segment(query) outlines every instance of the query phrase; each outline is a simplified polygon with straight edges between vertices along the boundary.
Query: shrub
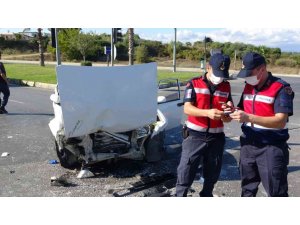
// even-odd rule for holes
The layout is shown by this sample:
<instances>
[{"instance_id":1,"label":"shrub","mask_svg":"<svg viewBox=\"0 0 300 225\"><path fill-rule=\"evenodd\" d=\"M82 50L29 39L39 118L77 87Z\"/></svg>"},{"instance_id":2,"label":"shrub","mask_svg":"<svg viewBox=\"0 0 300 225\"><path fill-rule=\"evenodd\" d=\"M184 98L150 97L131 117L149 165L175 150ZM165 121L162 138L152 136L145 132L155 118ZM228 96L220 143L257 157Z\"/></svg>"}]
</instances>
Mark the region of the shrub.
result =
<instances>
[{"instance_id":1,"label":"shrub","mask_svg":"<svg viewBox=\"0 0 300 225\"><path fill-rule=\"evenodd\" d=\"M293 59L287 58L279 58L281 59L277 59L275 63L275 65L280 66L295 67L297 65L297 61Z\"/></svg>"},{"instance_id":2,"label":"shrub","mask_svg":"<svg viewBox=\"0 0 300 225\"><path fill-rule=\"evenodd\" d=\"M138 63L145 63L149 62L148 52L148 48L146 46L142 45L140 46L138 46L135 51L135 56Z\"/></svg>"},{"instance_id":3,"label":"shrub","mask_svg":"<svg viewBox=\"0 0 300 225\"><path fill-rule=\"evenodd\" d=\"M291 58L297 62L297 65L300 65L300 55L292 55Z\"/></svg>"},{"instance_id":4,"label":"shrub","mask_svg":"<svg viewBox=\"0 0 300 225\"><path fill-rule=\"evenodd\" d=\"M17 50L15 49L10 48L6 48L1 52L4 54L10 55L17 54Z\"/></svg>"},{"instance_id":5,"label":"shrub","mask_svg":"<svg viewBox=\"0 0 300 225\"><path fill-rule=\"evenodd\" d=\"M81 64L81 66L92 66L92 62L90 61L82 61Z\"/></svg>"},{"instance_id":6,"label":"shrub","mask_svg":"<svg viewBox=\"0 0 300 225\"><path fill-rule=\"evenodd\" d=\"M54 48L50 45L48 45L47 48L47 52L51 54L51 58L53 62L54 61L56 60L56 49Z\"/></svg>"}]
</instances>

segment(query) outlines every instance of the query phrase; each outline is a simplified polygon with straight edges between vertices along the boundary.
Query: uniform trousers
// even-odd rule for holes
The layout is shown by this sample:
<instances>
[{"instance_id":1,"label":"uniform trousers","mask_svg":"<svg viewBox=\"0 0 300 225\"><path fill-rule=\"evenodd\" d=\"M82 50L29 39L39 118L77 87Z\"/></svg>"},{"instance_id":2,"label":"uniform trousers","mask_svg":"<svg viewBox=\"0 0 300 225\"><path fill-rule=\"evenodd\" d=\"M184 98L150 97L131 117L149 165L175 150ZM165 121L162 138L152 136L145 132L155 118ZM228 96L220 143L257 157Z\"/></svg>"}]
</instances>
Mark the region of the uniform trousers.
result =
<instances>
[{"instance_id":1,"label":"uniform trousers","mask_svg":"<svg viewBox=\"0 0 300 225\"><path fill-rule=\"evenodd\" d=\"M0 107L4 107L6 106L10 95L10 91L8 85L4 83L0 82L0 93L3 93L3 101L1 101L1 95L0 98Z\"/></svg>"},{"instance_id":2,"label":"uniform trousers","mask_svg":"<svg viewBox=\"0 0 300 225\"><path fill-rule=\"evenodd\" d=\"M213 134L209 133L201 132L196 132L190 131L188 137L183 140L182 146L182 150L180 162L177 171L176 196L180 197L187 196L188 191L194 180L200 162L203 160L203 174L204 182L202 191L200 192L200 196L207 197L212 197L213 188L219 177L221 170L223 153L224 149L225 141L225 137L224 133Z\"/></svg>"},{"instance_id":3,"label":"uniform trousers","mask_svg":"<svg viewBox=\"0 0 300 225\"><path fill-rule=\"evenodd\" d=\"M255 197L257 193L260 181L266 191L268 196L288 197L288 183L287 179L288 171L287 166L289 162L289 148L286 141L275 145L260 144L254 141L247 140L245 137L241 136L241 142L240 165L241 184L242 190L241 196L246 197Z\"/></svg>"}]
</instances>

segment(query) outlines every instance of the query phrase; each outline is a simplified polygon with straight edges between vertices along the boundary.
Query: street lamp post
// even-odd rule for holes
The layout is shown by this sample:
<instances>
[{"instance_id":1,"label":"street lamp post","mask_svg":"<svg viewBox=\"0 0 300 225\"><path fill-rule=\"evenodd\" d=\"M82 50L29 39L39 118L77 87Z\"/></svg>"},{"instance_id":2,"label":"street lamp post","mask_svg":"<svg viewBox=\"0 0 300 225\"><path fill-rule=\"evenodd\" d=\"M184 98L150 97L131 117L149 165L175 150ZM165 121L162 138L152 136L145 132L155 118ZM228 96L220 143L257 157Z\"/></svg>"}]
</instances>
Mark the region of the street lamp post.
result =
<instances>
[{"instance_id":1,"label":"street lamp post","mask_svg":"<svg viewBox=\"0 0 300 225\"><path fill-rule=\"evenodd\" d=\"M177 28L174 28L175 37L174 38L173 53L173 72L176 72L176 46L177 32Z\"/></svg>"},{"instance_id":2,"label":"street lamp post","mask_svg":"<svg viewBox=\"0 0 300 225\"><path fill-rule=\"evenodd\" d=\"M115 65L114 64L114 28L112 28L111 35L111 66Z\"/></svg>"},{"instance_id":3,"label":"street lamp post","mask_svg":"<svg viewBox=\"0 0 300 225\"><path fill-rule=\"evenodd\" d=\"M206 73L206 59L207 61L206 56L206 35L204 38L204 70Z\"/></svg>"}]
</instances>

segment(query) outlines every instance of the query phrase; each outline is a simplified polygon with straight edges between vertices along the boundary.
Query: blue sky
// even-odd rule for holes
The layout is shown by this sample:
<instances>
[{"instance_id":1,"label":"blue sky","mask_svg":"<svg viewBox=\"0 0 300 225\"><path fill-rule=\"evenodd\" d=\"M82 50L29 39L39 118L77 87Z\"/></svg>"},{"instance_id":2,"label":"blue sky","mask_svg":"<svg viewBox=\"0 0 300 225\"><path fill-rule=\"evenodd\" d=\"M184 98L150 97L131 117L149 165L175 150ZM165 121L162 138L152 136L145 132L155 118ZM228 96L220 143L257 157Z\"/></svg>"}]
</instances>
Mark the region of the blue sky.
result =
<instances>
[{"instance_id":1,"label":"blue sky","mask_svg":"<svg viewBox=\"0 0 300 225\"><path fill-rule=\"evenodd\" d=\"M300 28L276 29L278 28L252 28L248 29L234 28L177 28L177 40L184 43L187 42L193 42L203 40L204 36L210 36L214 41L223 42L240 42L257 45L265 45L269 47L279 47L283 51L300 52ZM135 28L134 32L142 38L152 40L162 41L163 43L167 43L174 40L174 28ZM111 30L110 28L83 28L84 32L106 33L110 34ZM1 28L0 33L15 32L19 32L24 29L8 28ZM123 28L122 33L126 32L127 28ZM35 32L36 28L35 28L30 29Z\"/></svg>"}]
</instances>

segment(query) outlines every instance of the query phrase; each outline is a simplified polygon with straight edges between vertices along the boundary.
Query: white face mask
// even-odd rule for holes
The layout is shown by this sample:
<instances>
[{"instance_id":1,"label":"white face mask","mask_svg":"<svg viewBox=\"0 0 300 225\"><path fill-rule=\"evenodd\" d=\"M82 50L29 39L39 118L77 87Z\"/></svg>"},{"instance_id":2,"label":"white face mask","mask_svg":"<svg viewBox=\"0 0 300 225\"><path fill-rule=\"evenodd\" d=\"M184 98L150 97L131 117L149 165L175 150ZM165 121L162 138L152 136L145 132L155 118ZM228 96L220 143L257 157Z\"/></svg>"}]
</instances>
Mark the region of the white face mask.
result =
<instances>
[{"instance_id":1,"label":"white face mask","mask_svg":"<svg viewBox=\"0 0 300 225\"><path fill-rule=\"evenodd\" d=\"M259 79L257 79L257 76L249 76L251 77L246 77L245 79L246 83L251 84L249 85L255 86L259 83Z\"/></svg>"},{"instance_id":2,"label":"white face mask","mask_svg":"<svg viewBox=\"0 0 300 225\"><path fill-rule=\"evenodd\" d=\"M212 72L210 76L210 81L215 85L217 85L223 82L224 78L219 77L215 76Z\"/></svg>"}]
</instances>

